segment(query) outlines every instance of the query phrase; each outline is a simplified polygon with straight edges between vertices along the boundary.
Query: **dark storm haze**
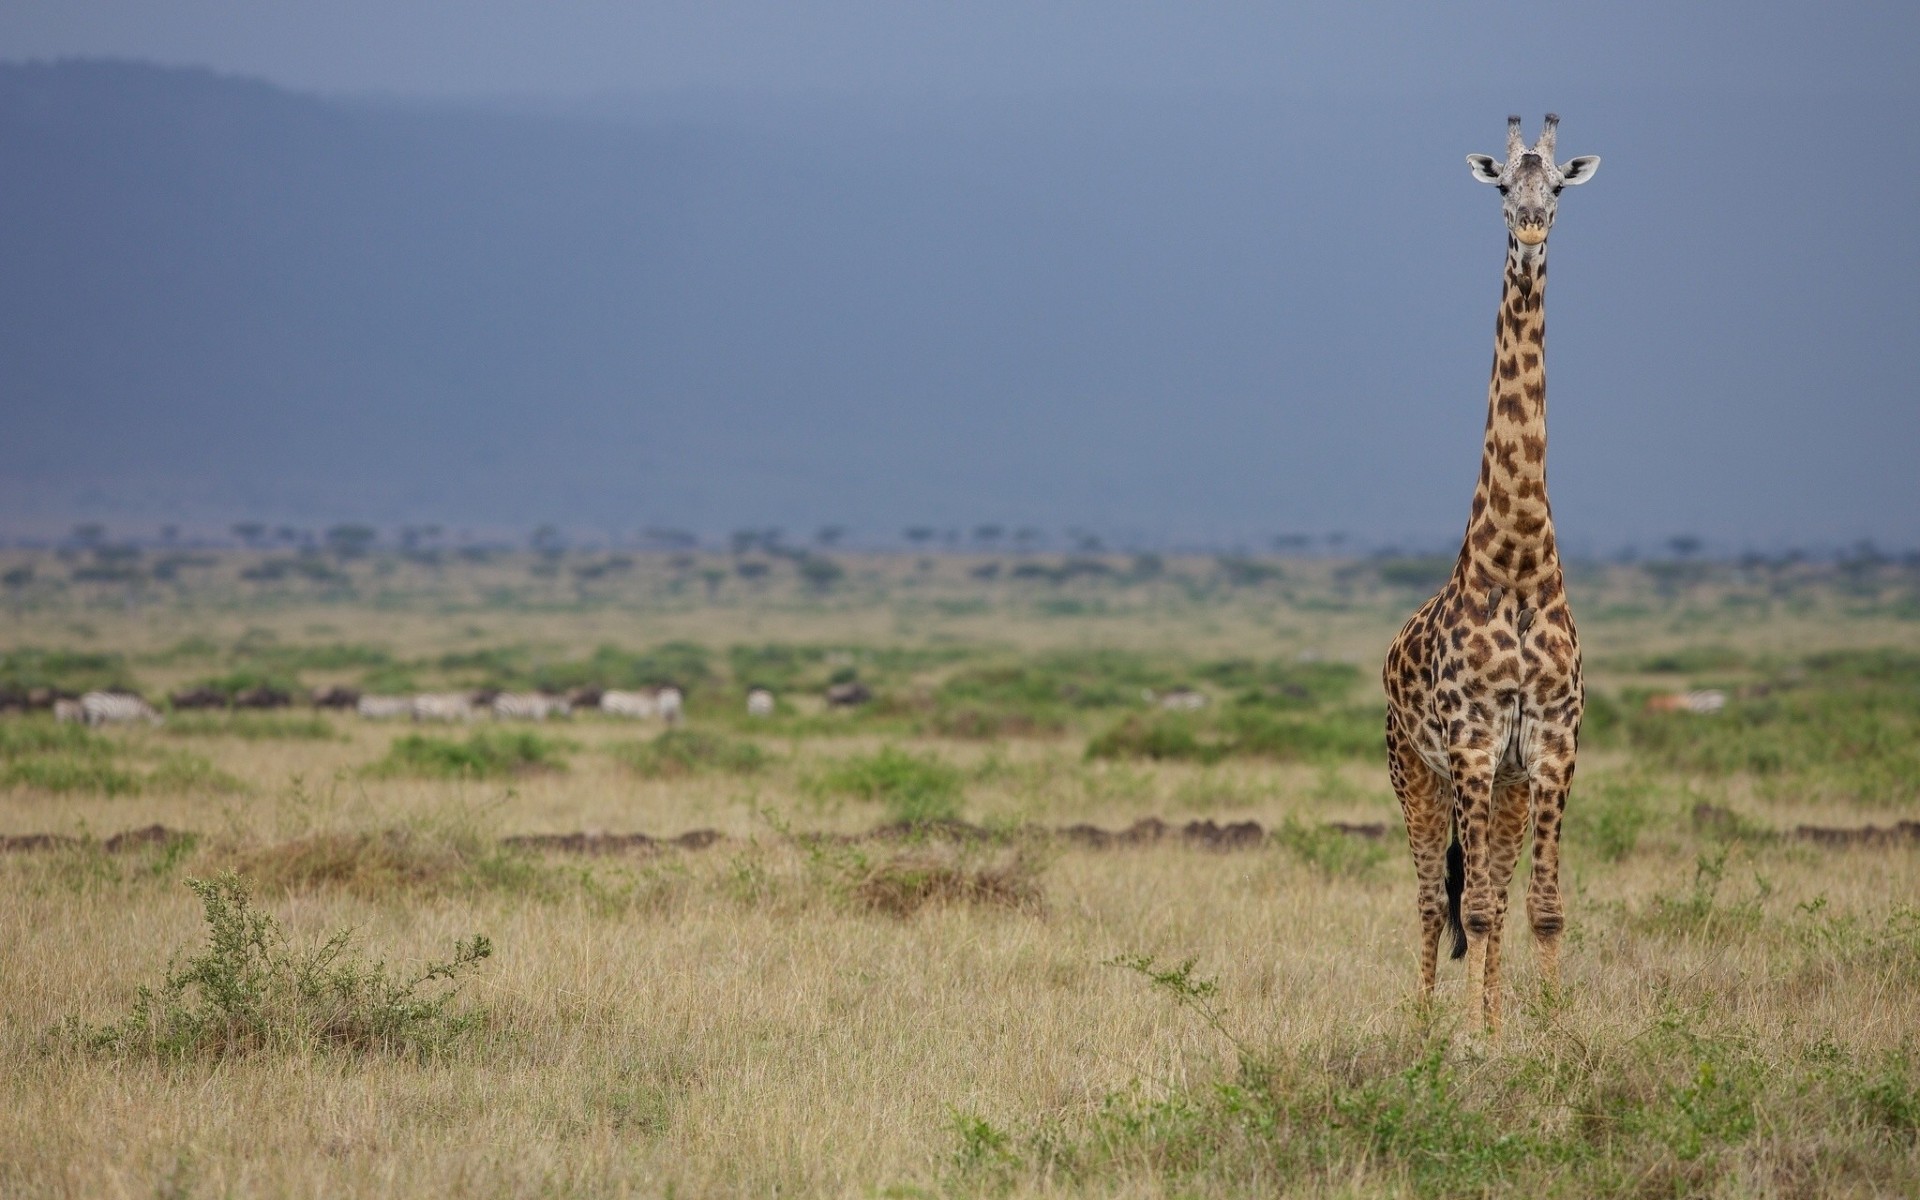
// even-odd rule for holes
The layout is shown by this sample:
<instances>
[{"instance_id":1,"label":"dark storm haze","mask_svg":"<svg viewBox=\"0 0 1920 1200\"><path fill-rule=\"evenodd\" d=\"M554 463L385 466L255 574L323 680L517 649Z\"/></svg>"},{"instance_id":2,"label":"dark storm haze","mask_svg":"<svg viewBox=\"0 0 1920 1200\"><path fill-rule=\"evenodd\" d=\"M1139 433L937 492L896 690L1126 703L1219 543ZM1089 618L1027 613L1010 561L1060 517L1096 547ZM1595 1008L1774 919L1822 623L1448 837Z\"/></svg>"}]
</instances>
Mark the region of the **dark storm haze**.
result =
<instances>
[{"instance_id":1,"label":"dark storm haze","mask_svg":"<svg viewBox=\"0 0 1920 1200\"><path fill-rule=\"evenodd\" d=\"M1479 453L1503 240L1497 196L1470 180L1464 155L1502 152L1505 115L1561 113L1560 155L1600 154L1605 167L1560 205L1548 302L1551 488L1564 541L1585 554L1695 534L1717 549L1920 544L1920 420L1910 359L1920 322L1920 81L1916 9L1895 5L1367 6L669 3L638 6L344 1L319 7L63 0L0 11L0 535L62 530L82 519L136 532L166 523L223 530L229 520L411 522L619 531L839 524L878 544L909 525L1087 527L1119 542L1216 544L1341 531L1357 545L1445 546L1464 525Z\"/></svg>"}]
</instances>

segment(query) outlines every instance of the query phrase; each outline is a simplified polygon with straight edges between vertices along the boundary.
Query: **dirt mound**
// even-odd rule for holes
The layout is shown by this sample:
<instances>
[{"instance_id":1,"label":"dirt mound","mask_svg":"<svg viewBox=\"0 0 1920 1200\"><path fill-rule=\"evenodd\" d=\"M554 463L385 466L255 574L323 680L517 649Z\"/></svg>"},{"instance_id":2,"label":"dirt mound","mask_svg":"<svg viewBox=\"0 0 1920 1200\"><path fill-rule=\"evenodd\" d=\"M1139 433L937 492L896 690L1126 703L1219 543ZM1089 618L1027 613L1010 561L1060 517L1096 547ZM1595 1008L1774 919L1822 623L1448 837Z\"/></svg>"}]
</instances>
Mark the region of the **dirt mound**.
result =
<instances>
[{"instance_id":1,"label":"dirt mound","mask_svg":"<svg viewBox=\"0 0 1920 1200\"><path fill-rule=\"evenodd\" d=\"M1831 847L1884 846L1908 844L1920 844L1920 821L1900 821L1889 827L1867 825L1855 828L1802 825L1796 827L1793 836L1797 839Z\"/></svg>"}]
</instances>

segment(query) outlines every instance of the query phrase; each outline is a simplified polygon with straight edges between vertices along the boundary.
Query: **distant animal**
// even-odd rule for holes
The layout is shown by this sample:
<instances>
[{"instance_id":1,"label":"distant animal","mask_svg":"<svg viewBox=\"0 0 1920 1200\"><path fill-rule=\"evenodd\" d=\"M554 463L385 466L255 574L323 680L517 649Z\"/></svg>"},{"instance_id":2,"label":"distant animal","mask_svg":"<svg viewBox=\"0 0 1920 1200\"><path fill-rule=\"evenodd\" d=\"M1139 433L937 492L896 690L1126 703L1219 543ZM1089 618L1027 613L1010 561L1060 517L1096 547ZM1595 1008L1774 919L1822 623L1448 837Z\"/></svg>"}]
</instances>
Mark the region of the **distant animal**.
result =
<instances>
[{"instance_id":1,"label":"distant animal","mask_svg":"<svg viewBox=\"0 0 1920 1200\"><path fill-rule=\"evenodd\" d=\"M655 716L658 710L653 694L640 691L608 690L601 694L598 704L600 711L606 715L635 719L647 719Z\"/></svg>"},{"instance_id":2,"label":"distant animal","mask_svg":"<svg viewBox=\"0 0 1920 1200\"><path fill-rule=\"evenodd\" d=\"M316 708L346 709L357 707L361 697L360 690L348 687L336 685L330 687L314 689L311 695L311 703Z\"/></svg>"},{"instance_id":3,"label":"distant animal","mask_svg":"<svg viewBox=\"0 0 1920 1200\"><path fill-rule=\"evenodd\" d=\"M849 681L829 686L825 697L827 705L834 708L852 708L870 702L873 694L866 686L858 681Z\"/></svg>"},{"instance_id":4,"label":"distant animal","mask_svg":"<svg viewBox=\"0 0 1920 1200\"><path fill-rule=\"evenodd\" d=\"M1649 697L1643 707L1646 712L1683 712L1699 715L1711 715L1722 711L1726 706L1728 698L1725 691L1710 689L1677 693L1659 694Z\"/></svg>"},{"instance_id":5,"label":"distant animal","mask_svg":"<svg viewBox=\"0 0 1920 1200\"><path fill-rule=\"evenodd\" d=\"M170 705L177 710L194 710L224 708L228 703L228 697L217 689L203 686L174 692L169 698Z\"/></svg>"},{"instance_id":6,"label":"distant animal","mask_svg":"<svg viewBox=\"0 0 1920 1200\"><path fill-rule=\"evenodd\" d=\"M258 685L235 693L232 701L234 708L271 709L289 707L292 703L290 694L283 690L266 685Z\"/></svg>"},{"instance_id":7,"label":"distant animal","mask_svg":"<svg viewBox=\"0 0 1920 1200\"><path fill-rule=\"evenodd\" d=\"M52 701L52 709L56 722L65 723L82 723L86 720L84 709L78 699L59 698Z\"/></svg>"},{"instance_id":8,"label":"distant animal","mask_svg":"<svg viewBox=\"0 0 1920 1200\"><path fill-rule=\"evenodd\" d=\"M683 695L677 687L667 686L657 690L655 697L656 705L663 721L670 726L678 725L683 720Z\"/></svg>"},{"instance_id":9,"label":"distant animal","mask_svg":"<svg viewBox=\"0 0 1920 1200\"><path fill-rule=\"evenodd\" d=\"M28 694L25 690L16 688L2 688L0 692L0 712L17 711L23 711L29 707Z\"/></svg>"},{"instance_id":10,"label":"distant animal","mask_svg":"<svg viewBox=\"0 0 1920 1200\"><path fill-rule=\"evenodd\" d=\"M51 710L60 699L77 700L79 697L77 693L54 687L36 687L28 689L26 706L30 710Z\"/></svg>"},{"instance_id":11,"label":"distant animal","mask_svg":"<svg viewBox=\"0 0 1920 1200\"><path fill-rule=\"evenodd\" d=\"M1176 688L1158 696L1158 705L1163 709L1171 711L1196 711L1207 706L1210 698L1203 693L1187 688Z\"/></svg>"},{"instance_id":12,"label":"distant animal","mask_svg":"<svg viewBox=\"0 0 1920 1200\"><path fill-rule=\"evenodd\" d=\"M570 704L565 698L539 693L523 693L503 692L494 697L491 703L492 713L496 719L513 719L543 721L550 717L565 716L570 713Z\"/></svg>"},{"instance_id":13,"label":"distant animal","mask_svg":"<svg viewBox=\"0 0 1920 1200\"><path fill-rule=\"evenodd\" d=\"M576 688L568 693L567 698L571 708L595 709L599 707L605 690L601 687L588 685Z\"/></svg>"},{"instance_id":14,"label":"distant animal","mask_svg":"<svg viewBox=\"0 0 1920 1200\"><path fill-rule=\"evenodd\" d=\"M355 709L360 717L373 720L386 720L412 716L413 702L412 697L389 695L362 695L355 703Z\"/></svg>"},{"instance_id":15,"label":"distant animal","mask_svg":"<svg viewBox=\"0 0 1920 1200\"><path fill-rule=\"evenodd\" d=\"M142 697L126 693L95 691L84 694L79 701L86 725L95 727L107 724L143 721L156 726L162 723L161 715Z\"/></svg>"},{"instance_id":16,"label":"distant animal","mask_svg":"<svg viewBox=\"0 0 1920 1200\"><path fill-rule=\"evenodd\" d=\"M776 706L774 696L768 689L756 688L749 691L746 701L747 713L750 717L760 718L774 715Z\"/></svg>"},{"instance_id":17,"label":"distant animal","mask_svg":"<svg viewBox=\"0 0 1920 1200\"><path fill-rule=\"evenodd\" d=\"M410 711L412 719L417 722L440 722L471 721L475 715L475 706L471 694L457 693L427 693L416 695L412 698Z\"/></svg>"}]
</instances>

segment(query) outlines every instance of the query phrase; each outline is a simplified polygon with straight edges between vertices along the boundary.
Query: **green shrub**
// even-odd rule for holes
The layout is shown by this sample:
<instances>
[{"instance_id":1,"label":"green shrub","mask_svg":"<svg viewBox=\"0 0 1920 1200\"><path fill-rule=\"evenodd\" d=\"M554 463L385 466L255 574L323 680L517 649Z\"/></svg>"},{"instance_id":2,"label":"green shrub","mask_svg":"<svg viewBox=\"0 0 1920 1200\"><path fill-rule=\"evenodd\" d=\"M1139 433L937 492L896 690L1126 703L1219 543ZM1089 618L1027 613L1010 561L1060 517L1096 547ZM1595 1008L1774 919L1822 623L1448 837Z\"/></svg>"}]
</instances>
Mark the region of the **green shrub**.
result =
<instances>
[{"instance_id":1,"label":"green shrub","mask_svg":"<svg viewBox=\"0 0 1920 1200\"><path fill-rule=\"evenodd\" d=\"M1146 759L1216 763L1232 752L1231 747L1219 741L1201 739L1196 719L1183 715L1169 715L1150 717L1131 715L1089 742L1084 756L1088 759Z\"/></svg>"},{"instance_id":2,"label":"green shrub","mask_svg":"<svg viewBox=\"0 0 1920 1200\"><path fill-rule=\"evenodd\" d=\"M884 805L893 821L909 824L958 819L963 780L961 771L931 754L915 754L891 745L871 755L857 755L835 762L808 782L815 793L847 796Z\"/></svg>"},{"instance_id":3,"label":"green shrub","mask_svg":"<svg viewBox=\"0 0 1920 1200\"><path fill-rule=\"evenodd\" d=\"M563 770L567 765L563 754L574 747L568 742L529 731L482 729L461 740L412 733L396 739L385 757L368 769L375 775L456 778L500 778L537 770Z\"/></svg>"},{"instance_id":4,"label":"green shrub","mask_svg":"<svg viewBox=\"0 0 1920 1200\"><path fill-rule=\"evenodd\" d=\"M1324 825L1303 823L1291 814L1273 832L1274 840L1290 851L1301 861L1329 877L1366 875L1386 859L1389 852L1384 841L1358 836Z\"/></svg>"},{"instance_id":5,"label":"green shrub","mask_svg":"<svg viewBox=\"0 0 1920 1200\"><path fill-rule=\"evenodd\" d=\"M767 763L767 754L756 743L702 730L672 729L651 740L614 747L612 752L616 758L646 778L660 778L710 771L745 775L759 770Z\"/></svg>"},{"instance_id":6,"label":"green shrub","mask_svg":"<svg viewBox=\"0 0 1920 1200\"><path fill-rule=\"evenodd\" d=\"M293 948L275 918L253 907L249 887L241 877L230 874L211 880L186 881L201 901L208 935L205 950L170 968L159 988L140 987L131 1012L118 1022L96 1027L70 1019L58 1033L93 1051L128 1058L221 1059L253 1053L308 1054L323 1051L426 1056L445 1049L480 1023L482 1013L454 1009L458 981L492 953L484 935L456 944L454 956L410 976L395 974L382 962L368 962L351 952L352 930L343 930L312 949Z\"/></svg>"}]
</instances>

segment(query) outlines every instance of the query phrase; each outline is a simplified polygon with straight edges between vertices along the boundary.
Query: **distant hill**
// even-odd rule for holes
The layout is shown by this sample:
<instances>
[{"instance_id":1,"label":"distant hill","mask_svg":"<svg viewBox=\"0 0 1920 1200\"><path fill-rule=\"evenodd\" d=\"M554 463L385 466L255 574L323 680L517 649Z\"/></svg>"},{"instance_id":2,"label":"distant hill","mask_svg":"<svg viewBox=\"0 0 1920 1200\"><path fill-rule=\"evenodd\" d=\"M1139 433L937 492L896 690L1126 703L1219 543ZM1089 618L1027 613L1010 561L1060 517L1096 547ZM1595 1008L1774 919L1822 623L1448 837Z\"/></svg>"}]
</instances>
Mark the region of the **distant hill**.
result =
<instances>
[{"instance_id":1,"label":"distant hill","mask_svg":"<svg viewBox=\"0 0 1920 1200\"><path fill-rule=\"evenodd\" d=\"M439 519L602 526L850 523L856 530L991 520L1173 535L1342 530L1371 539L1446 538L1462 524L1475 466L1501 243L1495 200L1466 177L1464 153L1496 149L1510 98L1461 95L1359 112L1277 98L1058 97L966 106L726 96L641 98L589 108L419 105L296 95L259 82L128 63L0 64L0 504L17 517L82 513L128 523L173 518ZM1903 351L1919 316L1913 224L1890 215L1867 246L1835 215L1829 184L1751 153L1751 139L1820 145L1812 161L1875 161L1889 196L1915 192L1914 122L1879 115L1869 133L1801 101L1699 103L1626 95L1565 99L1564 150L1606 157L1599 180L1564 203L1551 304L1555 503L1570 537L1593 544L1686 531L1727 538L1918 537L1908 467L1920 445Z\"/></svg>"}]
</instances>

